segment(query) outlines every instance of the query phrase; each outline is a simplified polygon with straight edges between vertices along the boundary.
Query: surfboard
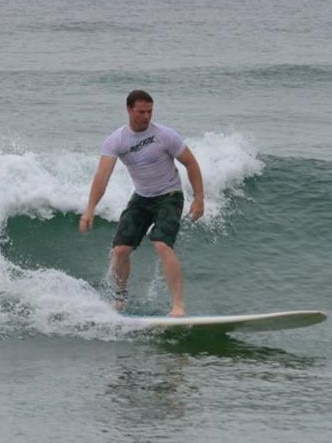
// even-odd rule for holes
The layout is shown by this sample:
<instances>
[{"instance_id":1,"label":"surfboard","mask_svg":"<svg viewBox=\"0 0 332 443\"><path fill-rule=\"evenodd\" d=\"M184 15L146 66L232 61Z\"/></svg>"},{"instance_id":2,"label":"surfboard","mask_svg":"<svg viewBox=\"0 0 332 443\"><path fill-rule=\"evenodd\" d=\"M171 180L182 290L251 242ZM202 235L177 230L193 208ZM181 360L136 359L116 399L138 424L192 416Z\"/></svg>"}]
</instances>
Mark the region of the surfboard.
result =
<instances>
[{"instance_id":1,"label":"surfboard","mask_svg":"<svg viewBox=\"0 0 332 443\"><path fill-rule=\"evenodd\" d=\"M162 317L141 317L129 316L125 317L127 326L131 329L158 330L164 331L169 329L173 332L179 332L187 330L185 329L208 331L216 333L226 333L239 331L242 332L255 332L272 331L289 329L307 327L324 321L328 316L322 311L305 310L300 311L288 311L257 314L239 315L207 316Z\"/></svg>"}]
</instances>

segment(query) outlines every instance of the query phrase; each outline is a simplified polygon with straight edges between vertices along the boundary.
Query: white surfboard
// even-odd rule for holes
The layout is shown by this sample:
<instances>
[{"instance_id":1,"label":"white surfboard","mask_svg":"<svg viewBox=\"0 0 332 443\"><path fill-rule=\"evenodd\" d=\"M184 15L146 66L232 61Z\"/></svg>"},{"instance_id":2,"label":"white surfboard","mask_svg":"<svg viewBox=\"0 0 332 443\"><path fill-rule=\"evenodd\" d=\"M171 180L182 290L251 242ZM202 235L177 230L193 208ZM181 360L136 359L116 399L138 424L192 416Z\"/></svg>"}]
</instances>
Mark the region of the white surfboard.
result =
<instances>
[{"instance_id":1,"label":"white surfboard","mask_svg":"<svg viewBox=\"0 0 332 443\"><path fill-rule=\"evenodd\" d=\"M216 333L225 333L237 331L247 331L254 332L280 330L305 327L319 323L325 320L327 316L324 312L320 311L304 310L306 311L288 311L260 314L238 315L210 316L195 316L173 317L124 317L126 324L132 330L138 329L161 330L182 331L188 329L212 331Z\"/></svg>"}]
</instances>

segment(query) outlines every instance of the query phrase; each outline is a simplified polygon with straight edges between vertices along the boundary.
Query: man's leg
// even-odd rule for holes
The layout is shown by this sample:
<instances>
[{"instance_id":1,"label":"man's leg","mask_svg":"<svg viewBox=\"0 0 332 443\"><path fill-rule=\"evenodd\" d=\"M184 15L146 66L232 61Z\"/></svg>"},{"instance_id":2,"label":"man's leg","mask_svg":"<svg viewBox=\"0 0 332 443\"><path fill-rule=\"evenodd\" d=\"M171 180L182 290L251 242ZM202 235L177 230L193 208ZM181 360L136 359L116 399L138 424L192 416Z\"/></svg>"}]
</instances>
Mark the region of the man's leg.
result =
<instances>
[{"instance_id":1,"label":"man's leg","mask_svg":"<svg viewBox=\"0 0 332 443\"><path fill-rule=\"evenodd\" d=\"M119 310L124 309L128 297L127 284L130 272L131 264L130 255L135 248L139 245L147 230L152 221L151 214L147 212L142 204L142 198L134 194L128 203L127 207L121 214L116 234L113 240L113 247L110 268L110 273L115 286L115 300L120 302L115 303L115 308Z\"/></svg>"},{"instance_id":2,"label":"man's leg","mask_svg":"<svg viewBox=\"0 0 332 443\"><path fill-rule=\"evenodd\" d=\"M160 241L154 241L154 245L158 256L161 261L166 282L170 291L172 298L172 308L168 315L172 316L183 316L185 312L183 293L183 280L181 266L179 261L173 249L165 243Z\"/></svg>"},{"instance_id":3,"label":"man's leg","mask_svg":"<svg viewBox=\"0 0 332 443\"><path fill-rule=\"evenodd\" d=\"M113 281L115 285L115 302L114 306L116 310L121 310L125 307L127 295L127 284L131 268L131 264L130 255L133 249L131 246L121 245L113 247L111 262L110 267L110 272Z\"/></svg>"}]
</instances>

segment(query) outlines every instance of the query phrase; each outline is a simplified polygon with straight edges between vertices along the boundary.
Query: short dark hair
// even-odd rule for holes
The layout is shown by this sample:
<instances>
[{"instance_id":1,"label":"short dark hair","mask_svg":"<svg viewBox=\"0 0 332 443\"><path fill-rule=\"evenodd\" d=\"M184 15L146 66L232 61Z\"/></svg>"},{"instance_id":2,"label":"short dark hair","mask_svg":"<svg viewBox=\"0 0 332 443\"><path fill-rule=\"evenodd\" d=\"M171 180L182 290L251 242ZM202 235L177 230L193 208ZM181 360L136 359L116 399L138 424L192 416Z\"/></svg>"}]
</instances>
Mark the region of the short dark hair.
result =
<instances>
[{"instance_id":1,"label":"short dark hair","mask_svg":"<svg viewBox=\"0 0 332 443\"><path fill-rule=\"evenodd\" d=\"M153 99L150 94L143 90L134 90L128 94L126 101L127 107L129 107L131 108L135 105L136 101L144 101L149 103L153 103Z\"/></svg>"}]
</instances>

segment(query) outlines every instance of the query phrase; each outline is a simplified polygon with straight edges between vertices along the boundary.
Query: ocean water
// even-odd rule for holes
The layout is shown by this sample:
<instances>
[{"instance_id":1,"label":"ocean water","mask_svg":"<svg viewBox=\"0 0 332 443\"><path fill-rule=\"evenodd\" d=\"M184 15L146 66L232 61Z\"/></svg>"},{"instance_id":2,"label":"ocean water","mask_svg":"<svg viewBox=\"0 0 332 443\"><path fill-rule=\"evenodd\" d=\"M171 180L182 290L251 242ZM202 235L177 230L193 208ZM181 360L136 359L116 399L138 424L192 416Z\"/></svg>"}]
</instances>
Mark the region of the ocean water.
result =
<instances>
[{"instance_id":1,"label":"ocean water","mask_svg":"<svg viewBox=\"0 0 332 443\"><path fill-rule=\"evenodd\" d=\"M332 325L331 321L332 119L332 4L327 0L178 1L168 0L116 1L13 0L0 2L0 393L1 443L97 443L202 442L329 443L332 438ZM184 269L186 306L189 314L237 314L299 309L326 310L328 320L311 328L265 333L216 336L204 333L173 337L131 333L122 317L109 308L107 276L109 249L119 216L133 188L124 168L119 164L98 209L94 230L84 235L78 233L78 219L86 205L91 182L104 138L127 120L124 97L134 88L146 88L155 98L154 120L178 129L199 160L204 177L207 213L196 225L186 218L192 193L183 168L179 166L186 198L185 213L176 248ZM163 315L169 311L169 296L150 243L146 238L134 255L128 313L135 315Z\"/></svg>"}]
</instances>

